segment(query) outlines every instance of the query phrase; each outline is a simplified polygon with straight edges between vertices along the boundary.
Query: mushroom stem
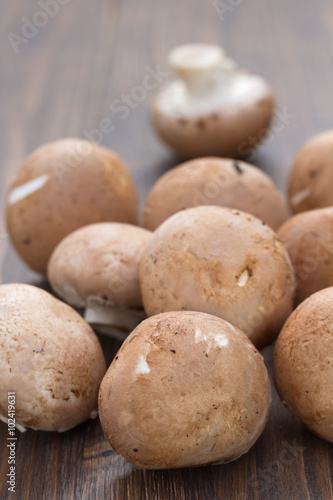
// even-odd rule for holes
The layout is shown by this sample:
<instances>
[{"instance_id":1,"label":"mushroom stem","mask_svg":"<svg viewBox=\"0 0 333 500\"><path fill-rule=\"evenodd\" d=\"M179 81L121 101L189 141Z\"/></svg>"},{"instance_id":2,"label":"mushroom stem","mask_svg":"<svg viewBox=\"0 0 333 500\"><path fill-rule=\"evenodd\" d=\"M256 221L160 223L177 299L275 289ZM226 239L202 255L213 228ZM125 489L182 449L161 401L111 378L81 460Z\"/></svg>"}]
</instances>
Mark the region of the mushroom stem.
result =
<instances>
[{"instance_id":1,"label":"mushroom stem","mask_svg":"<svg viewBox=\"0 0 333 500\"><path fill-rule=\"evenodd\" d=\"M233 75L236 65L231 59L227 58L224 52L219 46L202 44L190 44L180 46L171 51L169 55L169 64L185 83L190 97L200 97L210 93L215 89L229 83L230 77Z\"/></svg>"},{"instance_id":2,"label":"mushroom stem","mask_svg":"<svg viewBox=\"0 0 333 500\"><path fill-rule=\"evenodd\" d=\"M15 421L15 428L22 433L25 432L26 432L27 428L24 426L20 424ZM0 414L0 421L5 422L3 423L8 424L8 418Z\"/></svg>"},{"instance_id":3,"label":"mushroom stem","mask_svg":"<svg viewBox=\"0 0 333 500\"><path fill-rule=\"evenodd\" d=\"M143 310L129 309L122 309L114 307L101 305L102 304L91 303L86 309L84 315L85 320L94 328L103 333L121 340L124 340L133 329L142 321L146 318L146 316Z\"/></svg>"}]
</instances>

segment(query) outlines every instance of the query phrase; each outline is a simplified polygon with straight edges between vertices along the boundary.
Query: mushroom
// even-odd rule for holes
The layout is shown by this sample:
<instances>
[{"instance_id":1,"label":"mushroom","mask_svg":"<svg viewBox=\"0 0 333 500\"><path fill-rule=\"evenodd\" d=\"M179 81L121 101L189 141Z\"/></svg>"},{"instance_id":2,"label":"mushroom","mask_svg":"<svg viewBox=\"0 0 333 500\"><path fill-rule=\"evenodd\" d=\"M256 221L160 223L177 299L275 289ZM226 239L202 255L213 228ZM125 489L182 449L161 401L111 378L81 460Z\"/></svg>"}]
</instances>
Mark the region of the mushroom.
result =
<instances>
[{"instance_id":1,"label":"mushroom","mask_svg":"<svg viewBox=\"0 0 333 500\"><path fill-rule=\"evenodd\" d=\"M73 306L85 308L85 318L94 328L123 340L145 316L142 306L142 301L139 282L139 263L143 249L151 236L151 232L142 228L128 224L114 223L97 223L79 229L69 235L58 244L51 256L48 267L48 279L53 289L60 297Z\"/></svg>"},{"instance_id":2,"label":"mushroom","mask_svg":"<svg viewBox=\"0 0 333 500\"><path fill-rule=\"evenodd\" d=\"M319 290L333 285L333 234L332 230L333 224L333 207L328 207L300 213L289 219L278 231L278 235L288 252L295 271L297 283L296 298L296 304L300 303L309 296Z\"/></svg>"},{"instance_id":3,"label":"mushroom","mask_svg":"<svg viewBox=\"0 0 333 500\"><path fill-rule=\"evenodd\" d=\"M97 414L98 389L106 369L103 353L98 340L93 331L77 312L48 293L38 288L23 284L0 285L0 331L1 339L0 362L0 406L1 420L7 422L8 410L8 392L15 394L15 417L18 429L23 430L27 427L37 430L64 432L89 418L95 418Z\"/></svg>"},{"instance_id":4,"label":"mushroom","mask_svg":"<svg viewBox=\"0 0 333 500\"><path fill-rule=\"evenodd\" d=\"M289 210L283 197L274 184L270 177L254 166L241 161L210 157L188 161L164 174L155 184L151 190L147 199L144 210L144 227L154 231L162 222L175 213L184 209L200 205L219 205L231 207L248 212L263 220L275 230L289 217Z\"/></svg>"},{"instance_id":5,"label":"mushroom","mask_svg":"<svg viewBox=\"0 0 333 500\"><path fill-rule=\"evenodd\" d=\"M333 204L333 193L332 189L333 179L333 129L319 134L310 139L300 150L294 159L289 176L288 185L288 194L289 200L293 213L298 213L307 210L325 207Z\"/></svg>"},{"instance_id":6,"label":"mushroom","mask_svg":"<svg viewBox=\"0 0 333 500\"><path fill-rule=\"evenodd\" d=\"M54 248L64 237L79 227L95 222L114 221L137 224L137 197L132 178L126 166L116 154L102 146L84 140L68 138L45 144L33 152L25 161L16 175L8 193L6 215L8 229L11 240L22 259L34 270L42 274L46 274L47 263Z\"/></svg>"},{"instance_id":7,"label":"mushroom","mask_svg":"<svg viewBox=\"0 0 333 500\"><path fill-rule=\"evenodd\" d=\"M99 415L104 433L114 451L136 466L151 469L175 468L224 463L234 460L248 451L261 434L268 418L270 403L270 383L262 357L243 333L228 323L213 316L197 312L178 311L157 315L146 320L135 329L123 344L102 381L99 394Z\"/></svg>"},{"instance_id":8,"label":"mushroom","mask_svg":"<svg viewBox=\"0 0 333 500\"><path fill-rule=\"evenodd\" d=\"M271 91L265 81L260 77L252 75L238 69L233 61L227 58L223 50L219 46L204 44L188 44L176 48L169 54L169 63L178 75L179 79L168 83L160 90L153 102L152 111L153 123L160 138L182 157L189 158L212 155L236 158L247 156L261 141L266 135L273 115L275 103Z\"/></svg>"},{"instance_id":9,"label":"mushroom","mask_svg":"<svg viewBox=\"0 0 333 500\"><path fill-rule=\"evenodd\" d=\"M153 234L143 252L140 268L140 282L144 307L148 316L168 311L184 310L201 311L223 318L244 331L259 349L273 341L282 325L292 310L295 287L294 273L287 252L275 233L263 222L247 213L218 206L200 206L176 213L164 222Z\"/></svg>"},{"instance_id":10,"label":"mushroom","mask_svg":"<svg viewBox=\"0 0 333 500\"><path fill-rule=\"evenodd\" d=\"M280 333L274 350L273 367L274 381L279 395L284 405L296 415L314 434L333 443L333 349L332 334L333 312L333 288L331 287L317 292L300 304L290 317Z\"/></svg>"}]
</instances>

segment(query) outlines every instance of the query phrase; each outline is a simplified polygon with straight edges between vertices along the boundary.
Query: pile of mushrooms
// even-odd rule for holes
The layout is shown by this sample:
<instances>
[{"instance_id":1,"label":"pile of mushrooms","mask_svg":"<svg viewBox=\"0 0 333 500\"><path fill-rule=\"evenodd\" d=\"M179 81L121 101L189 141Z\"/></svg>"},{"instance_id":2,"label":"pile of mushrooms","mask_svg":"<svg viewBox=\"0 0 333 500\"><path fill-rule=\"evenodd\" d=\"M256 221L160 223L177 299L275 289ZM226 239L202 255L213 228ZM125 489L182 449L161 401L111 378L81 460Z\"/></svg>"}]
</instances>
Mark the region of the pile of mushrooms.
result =
<instances>
[{"instance_id":1,"label":"pile of mushrooms","mask_svg":"<svg viewBox=\"0 0 333 500\"><path fill-rule=\"evenodd\" d=\"M17 427L63 432L99 413L103 430L113 449L139 468L161 469L226 463L246 453L263 431L268 418L271 399L269 377L259 350L277 340L274 352L274 380L281 399L314 433L333 442L333 358L331 324L333 317L333 201L330 185L333 169L333 131L323 133L309 141L297 155L290 173L288 188L289 205L295 214L291 219L288 204L269 177L253 165L238 160L252 135L251 148L256 146L267 132L275 103L265 80L239 71L218 46L190 45L174 49L169 61L181 78L160 90L153 104L153 121L160 136L181 156L197 158L182 164L160 177L152 188L144 205L143 228L138 226L138 201L131 173L118 155L102 146L78 139L63 139L40 147L25 160L8 191L6 211L7 226L13 244L22 259L34 270L46 276L58 299L38 288L23 284L0 285L0 334L3 342L0 354L0 419L6 421L7 391L17 392ZM108 370L98 338L91 328L124 341Z\"/></svg>"}]
</instances>

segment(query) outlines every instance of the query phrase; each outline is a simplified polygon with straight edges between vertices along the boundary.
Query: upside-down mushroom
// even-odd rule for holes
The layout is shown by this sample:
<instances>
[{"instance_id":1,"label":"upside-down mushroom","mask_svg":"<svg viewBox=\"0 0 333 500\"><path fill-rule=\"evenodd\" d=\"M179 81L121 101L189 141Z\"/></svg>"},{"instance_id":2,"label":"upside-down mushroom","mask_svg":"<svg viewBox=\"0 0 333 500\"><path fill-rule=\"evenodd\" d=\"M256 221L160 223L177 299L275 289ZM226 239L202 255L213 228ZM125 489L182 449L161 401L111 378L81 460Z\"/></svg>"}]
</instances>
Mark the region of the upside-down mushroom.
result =
<instances>
[{"instance_id":1,"label":"upside-down mushroom","mask_svg":"<svg viewBox=\"0 0 333 500\"><path fill-rule=\"evenodd\" d=\"M247 156L260 143L267 133L273 114L275 104L271 90L262 78L238 69L233 61L228 58L219 46L204 44L188 44L176 48L169 54L169 63L178 75L179 79L168 83L160 90L153 101L152 110L153 124L160 138L182 157L187 158L202 156L217 156L237 158Z\"/></svg>"}]
</instances>

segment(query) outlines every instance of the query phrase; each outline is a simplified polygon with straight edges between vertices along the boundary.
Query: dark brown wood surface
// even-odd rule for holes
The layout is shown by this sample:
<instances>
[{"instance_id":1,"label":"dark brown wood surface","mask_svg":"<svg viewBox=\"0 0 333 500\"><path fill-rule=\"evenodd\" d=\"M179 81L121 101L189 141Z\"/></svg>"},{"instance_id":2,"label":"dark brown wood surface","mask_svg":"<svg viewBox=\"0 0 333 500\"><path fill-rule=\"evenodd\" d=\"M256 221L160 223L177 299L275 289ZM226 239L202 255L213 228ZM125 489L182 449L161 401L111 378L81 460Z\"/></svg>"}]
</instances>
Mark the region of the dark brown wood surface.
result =
<instances>
[{"instance_id":1,"label":"dark brown wood surface","mask_svg":"<svg viewBox=\"0 0 333 500\"><path fill-rule=\"evenodd\" d=\"M107 146L116 150L128 163L136 181L142 204L152 183L177 160L155 137L149 123L149 102L154 92L150 90L141 102L134 101L125 118L111 111L111 106L141 85L146 74L157 67L169 74L160 78L164 81L172 76L165 62L169 48L185 42L199 41L220 43L240 65L267 78L278 98L278 110L273 133L252 161L269 173L283 191L291 158L304 141L317 132L332 126L333 110L333 6L331 0L227 0L223 1L203 0L53 0L54 15L47 14L47 23L23 41L12 36L22 34L27 19L43 24L46 17L35 14L42 10L36 0L1 1L1 42L0 201L3 207L6 188L25 155L44 142L66 136L85 136L100 128L101 119L113 119L114 130L95 137ZM111 452L97 419L63 434L28 431L19 436L16 452L17 462L16 493L10 496L20 499L156 499L181 500L244 499L297 500L314 499L327 500L333 498L333 446L313 435L282 406L273 389L273 401L269 421L263 434L248 454L228 465L184 470L152 471L138 470ZM28 270L15 254L8 241L2 216L0 222L0 278L3 283L15 281L47 286L39 277ZM7 498L6 474L7 470L6 425L0 422L0 499ZM120 346L119 342L100 337L109 363ZM271 365L272 347L263 351L269 370Z\"/></svg>"}]
</instances>

